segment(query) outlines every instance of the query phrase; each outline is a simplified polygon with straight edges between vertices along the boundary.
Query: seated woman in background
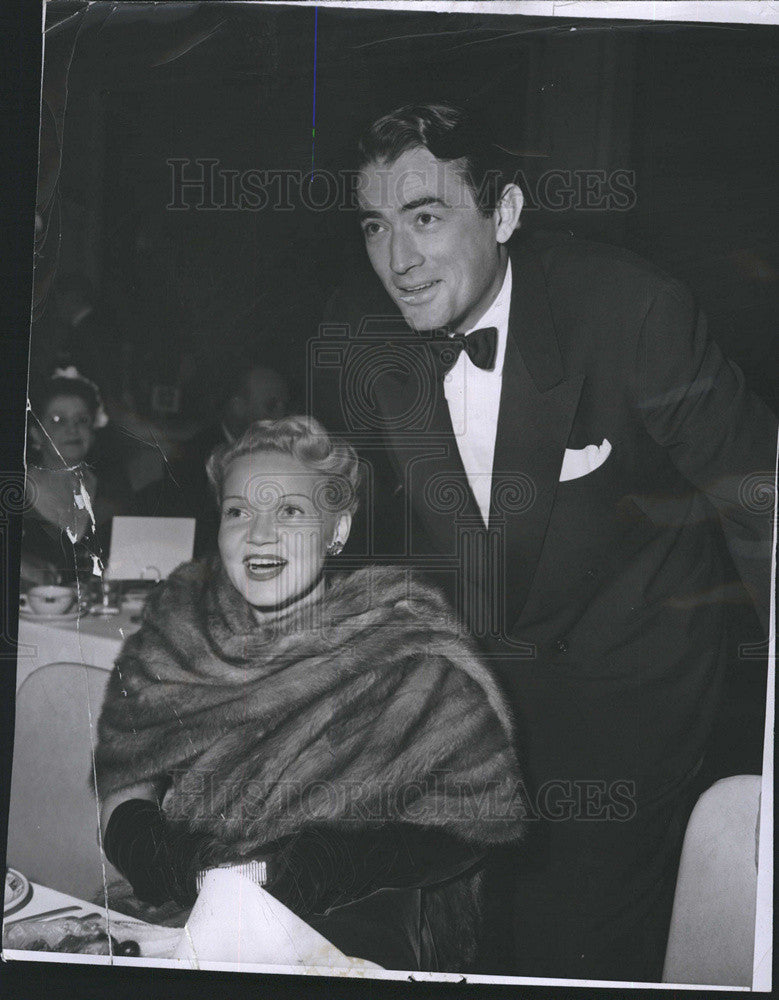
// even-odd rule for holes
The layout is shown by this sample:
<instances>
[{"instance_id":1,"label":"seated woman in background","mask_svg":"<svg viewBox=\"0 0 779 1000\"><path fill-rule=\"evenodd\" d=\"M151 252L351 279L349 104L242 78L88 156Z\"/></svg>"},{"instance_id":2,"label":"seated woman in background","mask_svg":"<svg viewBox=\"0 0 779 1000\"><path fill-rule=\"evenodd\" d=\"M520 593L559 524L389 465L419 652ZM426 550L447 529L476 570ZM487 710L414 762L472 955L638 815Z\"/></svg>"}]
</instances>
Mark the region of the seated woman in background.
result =
<instances>
[{"instance_id":1,"label":"seated woman in background","mask_svg":"<svg viewBox=\"0 0 779 1000\"><path fill-rule=\"evenodd\" d=\"M474 965L484 929L484 866L492 848L513 843L522 833L523 802L509 714L495 683L470 643L460 637L454 618L438 591L397 567L324 574L327 557L337 557L350 532L358 478L357 455L308 417L256 422L237 442L217 448L207 467L222 512L217 553L207 561L184 564L150 595L141 629L127 640L115 665L100 718L96 770L106 856L130 882L138 899L159 905L171 899L188 908L195 901L198 873L223 864L237 865L345 953L396 969L466 970Z\"/></svg>"},{"instance_id":2,"label":"seated woman in background","mask_svg":"<svg viewBox=\"0 0 779 1000\"><path fill-rule=\"evenodd\" d=\"M21 586L57 582L72 584L78 579L87 579L101 565L108 550L111 517L115 514L134 512L129 482L115 466L112 470L95 456L96 433L107 421L96 386L71 367L56 371L53 377L32 388L28 424L30 443L26 472L26 508L23 520L21 569Z\"/></svg>"}]
</instances>

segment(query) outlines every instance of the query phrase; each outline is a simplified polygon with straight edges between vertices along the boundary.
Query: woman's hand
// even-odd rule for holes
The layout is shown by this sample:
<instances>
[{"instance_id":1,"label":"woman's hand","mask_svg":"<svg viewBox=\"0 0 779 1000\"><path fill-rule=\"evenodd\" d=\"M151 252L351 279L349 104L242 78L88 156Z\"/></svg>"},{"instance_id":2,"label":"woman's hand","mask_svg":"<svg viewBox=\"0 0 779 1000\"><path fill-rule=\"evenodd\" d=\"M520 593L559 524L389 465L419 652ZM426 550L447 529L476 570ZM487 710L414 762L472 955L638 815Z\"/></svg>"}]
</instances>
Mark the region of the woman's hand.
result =
<instances>
[{"instance_id":1,"label":"woman's hand","mask_svg":"<svg viewBox=\"0 0 779 1000\"><path fill-rule=\"evenodd\" d=\"M189 830L181 824L169 823L156 802L148 798L126 798L111 810L106 823L103 844L106 857L130 883L137 898L158 906L171 899L183 906L191 906L197 897L196 874L207 865L210 845L209 838Z\"/></svg>"},{"instance_id":2,"label":"woman's hand","mask_svg":"<svg viewBox=\"0 0 779 1000\"><path fill-rule=\"evenodd\" d=\"M105 837L108 823L113 812L121 803L133 799L145 800L159 806L160 800L161 787L152 782L140 782L123 788L106 796L101 803L100 821L101 833Z\"/></svg>"}]
</instances>

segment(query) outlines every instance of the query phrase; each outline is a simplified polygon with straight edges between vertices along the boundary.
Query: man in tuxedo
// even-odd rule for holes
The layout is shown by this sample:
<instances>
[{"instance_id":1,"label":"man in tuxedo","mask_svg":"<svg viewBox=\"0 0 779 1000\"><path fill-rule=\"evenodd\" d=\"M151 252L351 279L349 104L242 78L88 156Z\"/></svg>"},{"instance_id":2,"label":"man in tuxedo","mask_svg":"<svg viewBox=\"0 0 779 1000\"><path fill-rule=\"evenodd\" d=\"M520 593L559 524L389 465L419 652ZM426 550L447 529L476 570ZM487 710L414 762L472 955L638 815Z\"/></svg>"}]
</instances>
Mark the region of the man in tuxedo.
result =
<instances>
[{"instance_id":1,"label":"man in tuxedo","mask_svg":"<svg viewBox=\"0 0 779 1000\"><path fill-rule=\"evenodd\" d=\"M724 589L733 560L767 630L777 424L769 410L746 390L742 374L707 337L705 321L682 285L628 252L559 235L511 240L521 219L522 191L495 167L495 148L466 114L446 105L401 107L372 124L360 141L360 215L370 269L354 274L332 299L310 359L325 421L361 448L370 476L366 509L374 529L363 542L368 556L398 555L442 582L494 669L513 705L531 797L531 836L504 872L513 942L504 966L487 970L521 975L659 980L680 849L717 703L726 659Z\"/></svg>"}]
</instances>

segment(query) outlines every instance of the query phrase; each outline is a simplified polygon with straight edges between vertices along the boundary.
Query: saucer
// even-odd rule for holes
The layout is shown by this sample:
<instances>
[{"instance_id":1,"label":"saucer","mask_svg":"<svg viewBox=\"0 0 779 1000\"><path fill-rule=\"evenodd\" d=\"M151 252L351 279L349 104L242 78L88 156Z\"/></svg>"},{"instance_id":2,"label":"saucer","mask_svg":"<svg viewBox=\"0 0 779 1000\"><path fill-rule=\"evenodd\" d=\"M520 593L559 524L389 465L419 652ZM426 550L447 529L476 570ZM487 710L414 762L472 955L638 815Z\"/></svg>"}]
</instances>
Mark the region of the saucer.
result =
<instances>
[{"instance_id":1,"label":"saucer","mask_svg":"<svg viewBox=\"0 0 779 1000\"><path fill-rule=\"evenodd\" d=\"M8 916L24 907L32 896L33 890L31 885L26 877L14 869L8 868L6 872L4 899L4 916Z\"/></svg>"},{"instance_id":2,"label":"saucer","mask_svg":"<svg viewBox=\"0 0 779 1000\"><path fill-rule=\"evenodd\" d=\"M79 617L79 608L76 607L65 613L48 613L38 614L27 608L20 608L19 613L20 618L33 621L68 621L73 620Z\"/></svg>"}]
</instances>

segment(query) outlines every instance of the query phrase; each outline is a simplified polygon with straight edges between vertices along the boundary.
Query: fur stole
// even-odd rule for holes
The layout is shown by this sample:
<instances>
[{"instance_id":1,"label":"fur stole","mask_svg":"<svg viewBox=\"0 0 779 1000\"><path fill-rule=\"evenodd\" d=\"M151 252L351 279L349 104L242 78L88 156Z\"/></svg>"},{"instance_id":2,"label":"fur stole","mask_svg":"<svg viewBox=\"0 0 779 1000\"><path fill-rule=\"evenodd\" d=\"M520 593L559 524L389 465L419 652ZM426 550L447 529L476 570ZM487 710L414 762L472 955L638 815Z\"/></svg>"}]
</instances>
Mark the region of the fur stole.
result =
<instances>
[{"instance_id":1,"label":"fur stole","mask_svg":"<svg viewBox=\"0 0 779 1000\"><path fill-rule=\"evenodd\" d=\"M96 772L101 797L137 782L171 781L162 806L168 816L212 835L225 861L236 860L309 824L370 826L387 820L446 830L475 846L487 847L515 840L522 832L523 801L509 713L495 683L469 642L460 636L453 616L438 591L396 568L367 568L333 578L321 602L287 616L271 629L259 626L217 561L182 565L148 600L141 629L126 641L112 674L100 720Z\"/></svg>"}]
</instances>

